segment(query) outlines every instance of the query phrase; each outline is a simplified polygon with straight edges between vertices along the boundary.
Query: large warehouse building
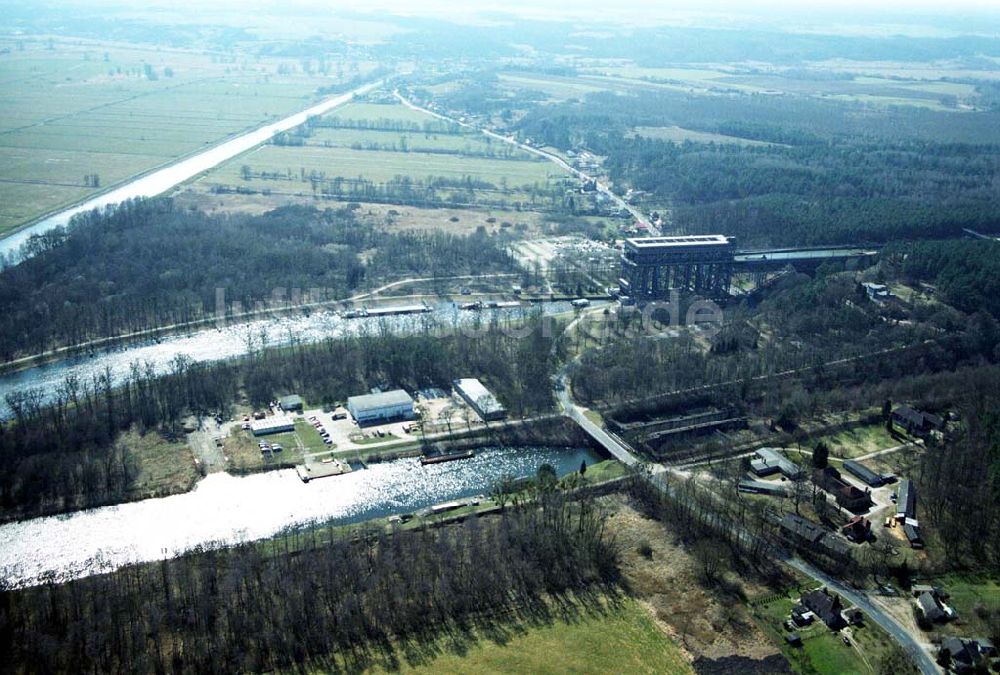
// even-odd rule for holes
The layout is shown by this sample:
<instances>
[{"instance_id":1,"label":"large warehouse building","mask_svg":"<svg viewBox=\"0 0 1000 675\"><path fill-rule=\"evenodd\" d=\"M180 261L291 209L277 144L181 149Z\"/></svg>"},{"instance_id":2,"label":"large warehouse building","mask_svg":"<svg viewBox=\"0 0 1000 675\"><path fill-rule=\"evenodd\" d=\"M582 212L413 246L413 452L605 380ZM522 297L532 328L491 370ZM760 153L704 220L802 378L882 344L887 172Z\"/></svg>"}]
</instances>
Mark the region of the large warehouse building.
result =
<instances>
[{"instance_id":1,"label":"large warehouse building","mask_svg":"<svg viewBox=\"0 0 1000 675\"><path fill-rule=\"evenodd\" d=\"M473 378L457 379L453 384L456 391L479 415L485 421L501 419L505 416L506 412L504 408L496 398L478 379Z\"/></svg>"},{"instance_id":2,"label":"large warehouse building","mask_svg":"<svg viewBox=\"0 0 1000 675\"><path fill-rule=\"evenodd\" d=\"M283 416L273 416L251 421L250 426L252 433L256 436L268 435L269 434L290 432L294 431L294 423L291 417Z\"/></svg>"},{"instance_id":3,"label":"large warehouse building","mask_svg":"<svg viewBox=\"0 0 1000 675\"><path fill-rule=\"evenodd\" d=\"M347 408L359 425L385 422L402 419L412 419L414 415L414 402L408 393L400 389L372 394L348 397Z\"/></svg>"}]
</instances>

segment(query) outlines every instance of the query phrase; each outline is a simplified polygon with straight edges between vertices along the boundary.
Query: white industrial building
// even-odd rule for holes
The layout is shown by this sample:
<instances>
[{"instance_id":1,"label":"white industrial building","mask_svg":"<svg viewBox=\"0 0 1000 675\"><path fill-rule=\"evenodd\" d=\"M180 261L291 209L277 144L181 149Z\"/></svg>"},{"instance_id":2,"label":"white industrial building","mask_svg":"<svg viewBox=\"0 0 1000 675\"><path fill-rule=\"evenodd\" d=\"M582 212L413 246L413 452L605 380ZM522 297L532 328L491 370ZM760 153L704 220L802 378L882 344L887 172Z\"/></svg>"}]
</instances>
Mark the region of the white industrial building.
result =
<instances>
[{"instance_id":1,"label":"white industrial building","mask_svg":"<svg viewBox=\"0 0 1000 675\"><path fill-rule=\"evenodd\" d=\"M291 432L294 431L294 423L291 417L283 416L273 416L251 421L250 426L252 433L256 436L260 436L277 433Z\"/></svg>"},{"instance_id":2,"label":"white industrial building","mask_svg":"<svg viewBox=\"0 0 1000 675\"><path fill-rule=\"evenodd\" d=\"M484 420L492 420L501 419L506 416L506 411L496 398L478 379L472 378L457 379L453 383L455 390L477 413Z\"/></svg>"},{"instance_id":3,"label":"white industrial building","mask_svg":"<svg viewBox=\"0 0 1000 675\"><path fill-rule=\"evenodd\" d=\"M405 390L398 389L391 391L348 397L347 408L359 425L386 422L394 420L414 418L414 403L412 398Z\"/></svg>"},{"instance_id":4,"label":"white industrial building","mask_svg":"<svg viewBox=\"0 0 1000 675\"><path fill-rule=\"evenodd\" d=\"M795 463L788 459L776 448L760 448L755 453L754 457L751 461L751 471L758 476L767 476L778 472L790 479L797 479L802 473L801 468Z\"/></svg>"}]
</instances>

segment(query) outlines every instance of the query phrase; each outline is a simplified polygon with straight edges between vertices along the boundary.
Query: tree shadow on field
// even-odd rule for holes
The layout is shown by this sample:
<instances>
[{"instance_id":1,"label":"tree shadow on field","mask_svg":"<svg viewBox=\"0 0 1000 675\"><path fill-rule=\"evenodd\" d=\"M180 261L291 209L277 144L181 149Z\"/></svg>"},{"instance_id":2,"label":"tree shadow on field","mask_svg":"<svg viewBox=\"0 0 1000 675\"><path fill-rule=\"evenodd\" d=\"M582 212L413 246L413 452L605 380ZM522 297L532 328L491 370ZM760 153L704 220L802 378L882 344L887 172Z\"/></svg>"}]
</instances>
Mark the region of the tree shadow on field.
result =
<instances>
[{"instance_id":1,"label":"tree shadow on field","mask_svg":"<svg viewBox=\"0 0 1000 675\"><path fill-rule=\"evenodd\" d=\"M551 626L557 623L574 624L584 620L604 617L619 608L627 595L624 589L616 585L593 585L572 591L551 594L512 606L490 610L444 623L430 624L419 633L369 646L365 649L338 654L342 663L322 663L323 667L340 672L356 672L375 667L391 672L400 670L404 664L410 667L428 666L437 658L447 655L465 656L480 644L487 643L503 646L535 629Z\"/></svg>"}]
</instances>

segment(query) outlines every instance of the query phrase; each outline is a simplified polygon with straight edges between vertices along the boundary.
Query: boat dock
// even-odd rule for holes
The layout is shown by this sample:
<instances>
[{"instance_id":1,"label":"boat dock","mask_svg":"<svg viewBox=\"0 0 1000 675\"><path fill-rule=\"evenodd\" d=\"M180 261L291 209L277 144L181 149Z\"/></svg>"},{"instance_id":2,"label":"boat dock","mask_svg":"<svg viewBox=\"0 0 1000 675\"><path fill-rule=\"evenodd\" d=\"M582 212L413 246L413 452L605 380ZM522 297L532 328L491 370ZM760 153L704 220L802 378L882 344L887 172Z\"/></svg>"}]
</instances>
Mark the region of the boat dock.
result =
<instances>
[{"instance_id":1,"label":"boat dock","mask_svg":"<svg viewBox=\"0 0 1000 675\"><path fill-rule=\"evenodd\" d=\"M419 462L423 465L428 465L463 459L467 459L473 457L475 454L474 450L468 450L449 453L445 453L427 456L427 455L421 457Z\"/></svg>"},{"instance_id":2,"label":"boat dock","mask_svg":"<svg viewBox=\"0 0 1000 675\"><path fill-rule=\"evenodd\" d=\"M424 303L416 304L391 306L371 308L367 307L358 309L348 309L340 312L340 317L346 319L375 317L427 313L433 311L433 308Z\"/></svg>"},{"instance_id":3,"label":"boat dock","mask_svg":"<svg viewBox=\"0 0 1000 675\"><path fill-rule=\"evenodd\" d=\"M296 465L296 471L301 480L306 483L313 479L345 474L351 472L352 469L348 463L334 458L329 458L318 461L311 461L310 458L306 458L306 463L301 465Z\"/></svg>"}]
</instances>

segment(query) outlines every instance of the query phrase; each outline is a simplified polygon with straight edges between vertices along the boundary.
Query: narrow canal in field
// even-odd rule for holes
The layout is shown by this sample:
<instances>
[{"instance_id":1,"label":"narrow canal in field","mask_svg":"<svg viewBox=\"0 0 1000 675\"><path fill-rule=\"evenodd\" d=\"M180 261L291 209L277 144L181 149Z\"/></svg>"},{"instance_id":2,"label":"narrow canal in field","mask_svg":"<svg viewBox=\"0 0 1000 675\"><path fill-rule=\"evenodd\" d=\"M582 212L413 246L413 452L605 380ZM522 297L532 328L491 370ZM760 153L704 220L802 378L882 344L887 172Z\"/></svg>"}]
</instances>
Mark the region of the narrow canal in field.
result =
<instances>
[{"instance_id":1,"label":"narrow canal in field","mask_svg":"<svg viewBox=\"0 0 1000 675\"><path fill-rule=\"evenodd\" d=\"M310 117L328 112L379 86L381 81L362 86L350 92L326 99L307 108L277 121L236 136L207 149L162 168L157 169L75 206L51 215L29 226L0 239L0 256L16 256L29 237L67 224L74 215L98 208L121 203L129 199L159 195L199 174L216 166L271 139L274 135L301 125Z\"/></svg>"}]
</instances>

